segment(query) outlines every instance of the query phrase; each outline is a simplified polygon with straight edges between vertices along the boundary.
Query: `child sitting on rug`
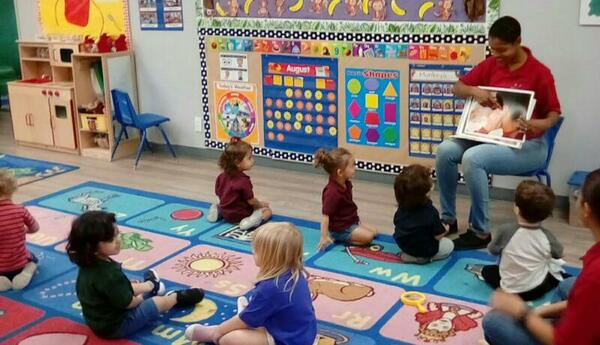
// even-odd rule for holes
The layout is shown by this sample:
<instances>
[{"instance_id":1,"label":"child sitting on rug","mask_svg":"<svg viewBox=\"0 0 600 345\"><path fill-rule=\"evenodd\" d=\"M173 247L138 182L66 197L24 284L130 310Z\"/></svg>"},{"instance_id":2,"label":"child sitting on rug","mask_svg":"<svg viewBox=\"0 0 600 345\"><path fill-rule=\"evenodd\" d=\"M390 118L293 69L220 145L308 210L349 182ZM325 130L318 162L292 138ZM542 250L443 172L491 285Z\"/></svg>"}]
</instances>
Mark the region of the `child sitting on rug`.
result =
<instances>
[{"instance_id":1,"label":"child sitting on rug","mask_svg":"<svg viewBox=\"0 0 600 345\"><path fill-rule=\"evenodd\" d=\"M14 204L11 199L14 193L17 189L17 182L10 172L5 169L0 169L0 292L12 289L19 290L25 288L30 282L37 269L37 258L30 252L26 249L26 233L34 233L38 231L39 225L29 212L24 206Z\"/></svg>"},{"instance_id":2,"label":"child sitting on rug","mask_svg":"<svg viewBox=\"0 0 600 345\"><path fill-rule=\"evenodd\" d=\"M351 180L356 171L355 160L352 154L345 148L336 148L329 152L323 149L317 151L314 158L316 167L322 166L329 175L329 181L322 193L322 206L321 237L317 250L323 250L334 241L350 245L368 245L377 235L376 229L371 225L360 222L356 205L353 200Z\"/></svg>"},{"instance_id":3,"label":"child sitting on rug","mask_svg":"<svg viewBox=\"0 0 600 345\"><path fill-rule=\"evenodd\" d=\"M394 216L395 231L393 236L402 252L401 257L403 262L421 264L444 259L452 253L454 246L451 240L444 237L449 230L442 223L438 212L429 197L429 193L433 187L429 168L419 165L411 165L403 169L395 179L394 190L398 208Z\"/></svg>"},{"instance_id":4,"label":"child sitting on rug","mask_svg":"<svg viewBox=\"0 0 600 345\"><path fill-rule=\"evenodd\" d=\"M252 242L252 247L256 264L259 268L256 286L251 292L249 301L243 296L238 299L238 315L216 326L208 326L197 324L189 326L185 332L186 338L192 341L207 342L223 345L306 345L316 343L317 329L316 318L311 296L303 265L303 237L295 226L286 222L273 222L261 226L255 231Z\"/></svg>"},{"instance_id":5,"label":"child sitting on rug","mask_svg":"<svg viewBox=\"0 0 600 345\"><path fill-rule=\"evenodd\" d=\"M259 226L262 222L267 220L273 215L268 203L259 201L254 195L253 188L250 178L244 172L250 170L254 165L254 161L251 145L236 137L232 137L230 142L221 155L218 162L219 166L223 171L217 178L215 185L215 192L219 199L219 204L212 204L206 218L210 222L215 222L221 218L230 223L239 223L240 229L247 230Z\"/></svg>"},{"instance_id":6,"label":"child sitting on rug","mask_svg":"<svg viewBox=\"0 0 600 345\"><path fill-rule=\"evenodd\" d=\"M493 234L488 249L492 255L501 255L499 265L467 265L466 269L475 274L494 289L501 287L505 292L517 294L524 300L528 301L537 299L556 287L562 279L563 248L554 235L542 226L542 222L552 214L555 202L555 195L550 187L535 181L523 181L518 186L515 193L515 202L514 211L517 218L517 224L510 224L502 226Z\"/></svg>"},{"instance_id":7,"label":"child sitting on rug","mask_svg":"<svg viewBox=\"0 0 600 345\"><path fill-rule=\"evenodd\" d=\"M120 253L120 237L114 214L101 211L88 211L73 221L66 248L69 259L79 267L76 289L85 322L98 337L113 339L127 337L145 326L165 312L176 306L188 306L201 302L205 292L197 288L175 291L163 296L165 288L153 269L144 273L144 282L138 283L131 282L122 271L121 264L109 258ZM144 299L144 294L153 298Z\"/></svg>"}]
</instances>

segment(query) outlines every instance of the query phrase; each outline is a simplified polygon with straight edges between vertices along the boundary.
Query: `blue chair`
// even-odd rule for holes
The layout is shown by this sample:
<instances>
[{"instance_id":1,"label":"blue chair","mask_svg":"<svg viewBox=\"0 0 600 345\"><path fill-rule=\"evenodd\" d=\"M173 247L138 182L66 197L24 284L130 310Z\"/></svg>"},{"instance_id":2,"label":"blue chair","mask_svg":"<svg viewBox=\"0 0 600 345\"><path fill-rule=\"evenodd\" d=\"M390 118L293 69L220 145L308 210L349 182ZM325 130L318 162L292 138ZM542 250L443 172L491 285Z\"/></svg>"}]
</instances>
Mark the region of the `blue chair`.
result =
<instances>
[{"instance_id":1,"label":"blue chair","mask_svg":"<svg viewBox=\"0 0 600 345\"><path fill-rule=\"evenodd\" d=\"M147 139L147 129L153 127L157 127L160 131L173 157L177 157L166 134L160 125L171 120L164 116L149 113L139 114L136 112L127 92L117 89L111 91L114 108L114 117L121 127L113 148L111 158L113 157L120 142L123 135L127 135L127 127L132 127L139 130L141 139L137 150L137 154L134 166L136 168L142 152L144 145L152 152L152 149Z\"/></svg>"},{"instance_id":2,"label":"blue chair","mask_svg":"<svg viewBox=\"0 0 600 345\"><path fill-rule=\"evenodd\" d=\"M547 157L545 163L543 167L537 170L517 175L525 177L536 176L539 182L542 182L542 176L546 177L546 182L547 186L551 187L551 178L549 172L549 167L553 152L555 144L556 137L564 121L564 117L561 116L555 124L554 126L547 130L544 136L547 142L548 146L548 152Z\"/></svg>"}]
</instances>

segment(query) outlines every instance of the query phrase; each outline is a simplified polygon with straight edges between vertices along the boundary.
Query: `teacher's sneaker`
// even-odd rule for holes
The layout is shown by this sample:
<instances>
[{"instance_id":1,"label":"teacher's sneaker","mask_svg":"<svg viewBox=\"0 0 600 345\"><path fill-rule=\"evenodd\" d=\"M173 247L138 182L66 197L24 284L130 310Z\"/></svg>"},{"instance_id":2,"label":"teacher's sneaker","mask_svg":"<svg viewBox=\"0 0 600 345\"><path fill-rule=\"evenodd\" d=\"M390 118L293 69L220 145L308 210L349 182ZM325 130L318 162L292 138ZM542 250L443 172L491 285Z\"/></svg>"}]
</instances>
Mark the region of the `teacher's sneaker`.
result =
<instances>
[{"instance_id":1,"label":"teacher's sneaker","mask_svg":"<svg viewBox=\"0 0 600 345\"><path fill-rule=\"evenodd\" d=\"M491 241L491 235L488 233L486 238L482 238L477 235L474 231L469 229L464 233L460 235L457 239L453 240L454 246L454 251L477 249L482 249L487 248L487 246Z\"/></svg>"}]
</instances>

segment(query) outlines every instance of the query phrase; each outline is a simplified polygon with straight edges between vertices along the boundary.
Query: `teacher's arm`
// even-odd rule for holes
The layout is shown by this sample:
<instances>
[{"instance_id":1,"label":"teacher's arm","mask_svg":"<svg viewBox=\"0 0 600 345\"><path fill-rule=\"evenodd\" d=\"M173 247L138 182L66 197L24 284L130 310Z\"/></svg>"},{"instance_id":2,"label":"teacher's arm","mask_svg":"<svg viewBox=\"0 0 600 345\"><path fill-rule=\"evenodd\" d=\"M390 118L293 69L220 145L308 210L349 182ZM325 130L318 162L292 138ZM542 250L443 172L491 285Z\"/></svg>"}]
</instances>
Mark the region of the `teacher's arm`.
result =
<instances>
[{"instance_id":1,"label":"teacher's arm","mask_svg":"<svg viewBox=\"0 0 600 345\"><path fill-rule=\"evenodd\" d=\"M473 97L477 102L483 106L493 108L491 109L501 108L494 93L476 86L471 86L466 84L459 80L455 84L453 89L454 95L464 98L468 98Z\"/></svg>"}]
</instances>

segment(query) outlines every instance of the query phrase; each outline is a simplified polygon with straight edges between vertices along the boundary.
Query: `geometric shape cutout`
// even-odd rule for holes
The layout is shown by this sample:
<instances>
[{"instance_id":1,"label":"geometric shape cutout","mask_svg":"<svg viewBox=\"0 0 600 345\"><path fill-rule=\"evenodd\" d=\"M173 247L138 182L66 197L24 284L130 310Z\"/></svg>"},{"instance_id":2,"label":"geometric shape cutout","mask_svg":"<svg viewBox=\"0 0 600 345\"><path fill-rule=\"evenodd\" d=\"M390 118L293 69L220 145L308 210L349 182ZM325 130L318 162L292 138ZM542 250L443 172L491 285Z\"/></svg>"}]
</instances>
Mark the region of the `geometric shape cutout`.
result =
<instances>
[{"instance_id":1,"label":"geometric shape cutout","mask_svg":"<svg viewBox=\"0 0 600 345\"><path fill-rule=\"evenodd\" d=\"M379 87L379 80L372 78L368 78L370 79L365 80L364 84L366 89L370 91L376 91Z\"/></svg>"},{"instance_id":2,"label":"geometric shape cutout","mask_svg":"<svg viewBox=\"0 0 600 345\"><path fill-rule=\"evenodd\" d=\"M349 112L351 116L355 119L357 119L357 118L360 113L361 109L356 99L353 99L348 109Z\"/></svg>"},{"instance_id":3,"label":"geometric shape cutout","mask_svg":"<svg viewBox=\"0 0 600 345\"><path fill-rule=\"evenodd\" d=\"M398 138L398 134L396 130L394 128L390 127L389 127L384 130L383 135L384 141L387 143L394 143L396 142Z\"/></svg>"},{"instance_id":4,"label":"geometric shape cutout","mask_svg":"<svg viewBox=\"0 0 600 345\"><path fill-rule=\"evenodd\" d=\"M359 93L361 89L361 84L359 80L355 79L350 79L352 80L348 81L347 86L348 90L350 93L355 95Z\"/></svg>"},{"instance_id":5,"label":"geometric shape cutout","mask_svg":"<svg viewBox=\"0 0 600 345\"><path fill-rule=\"evenodd\" d=\"M383 95L385 97L397 97L398 95L396 90L390 81L388 84L385 89Z\"/></svg>"},{"instance_id":6,"label":"geometric shape cutout","mask_svg":"<svg viewBox=\"0 0 600 345\"><path fill-rule=\"evenodd\" d=\"M355 140L359 140L361 135L361 128L356 125L354 125L349 128L349 134L350 138Z\"/></svg>"},{"instance_id":7,"label":"geometric shape cutout","mask_svg":"<svg viewBox=\"0 0 600 345\"><path fill-rule=\"evenodd\" d=\"M190 220L194 220L202 217L204 213L200 210L196 209L181 209L179 210L173 211L170 215L172 219L182 221Z\"/></svg>"},{"instance_id":8,"label":"geometric shape cutout","mask_svg":"<svg viewBox=\"0 0 600 345\"><path fill-rule=\"evenodd\" d=\"M384 105L384 122L387 123L396 123L397 113L396 103L392 103L386 102Z\"/></svg>"},{"instance_id":9,"label":"geometric shape cutout","mask_svg":"<svg viewBox=\"0 0 600 345\"><path fill-rule=\"evenodd\" d=\"M366 108L373 109L377 109L378 107L378 95L376 94L366 94L365 97L365 104Z\"/></svg>"},{"instance_id":10,"label":"geometric shape cutout","mask_svg":"<svg viewBox=\"0 0 600 345\"><path fill-rule=\"evenodd\" d=\"M377 129L373 128L368 128L366 134L366 138L368 142L375 143L379 140L380 135Z\"/></svg>"},{"instance_id":11,"label":"geometric shape cutout","mask_svg":"<svg viewBox=\"0 0 600 345\"><path fill-rule=\"evenodd\" d=\"M373 112L368 112L366 113L365 124L375 126L379 125L379 116L377 113Z\"/></svg>"}]
</instances>

